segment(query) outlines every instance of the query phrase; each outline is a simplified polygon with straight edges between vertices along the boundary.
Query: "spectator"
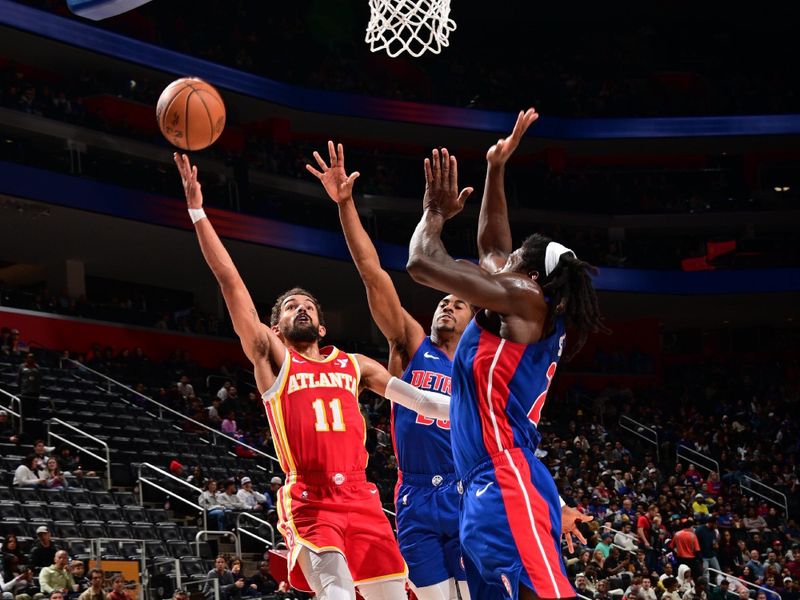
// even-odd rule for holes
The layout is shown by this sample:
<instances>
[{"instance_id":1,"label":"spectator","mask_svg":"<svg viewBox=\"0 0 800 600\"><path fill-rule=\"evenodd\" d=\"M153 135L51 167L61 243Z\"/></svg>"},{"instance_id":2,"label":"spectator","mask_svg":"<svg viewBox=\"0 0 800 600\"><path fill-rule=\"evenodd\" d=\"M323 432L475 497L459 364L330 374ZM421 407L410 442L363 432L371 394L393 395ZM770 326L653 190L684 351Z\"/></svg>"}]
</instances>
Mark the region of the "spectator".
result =
<instances>
[{"instance_id":1,"label":"spectator","mask_svg":"<svg viewBox=\"0 0 800 600\"><path fill-rule=\"evenodd\" d=\"M652 582L649 576L645 574L645 575L642 579L640 591L640 596L639 596L641 600L657 600L656 592L652 585Z\"/></svg>"},{"instance_id":2,"label":"spectator","mask_svg":"<svg viewBox=\"0 0 800 600\"><path fill-rule=\"evenodd\" d=\"M278 490L282 487L283 483L282 479L278 476L273 476L270 481L270 485L266 495L270 496L272 506L277 506L277 496Z\"/></svg>"},{"instance_id":3,"label":"spectator","mask_svg":"<svg viewBox=\"0 0 800 600\"><path fill-rule=\"evenodd\" d=\"M750 560L744 565L744 569L749 569L755 582L762 583L765 573L764 567L760 560L760 555L758 550L750 550Z\"/></svg>"},{"instance_id":4,"label":"spectator","mask_svg":"<svg viewBox=\"0 0 800 600\"><path fill-rule=\"evenodd\" d=\"M708 580L715 584L717 580L717 573L710 573L709 568L713 568L717 571L722 571L716 553L716 549L718 545L718 537L719 533L716 527L716 517L709 517L704 524L697 528L695 532L697 537L700 548L700 554L703 564L703 575Z\"/></svg>"},{"instance_id":5,"label":"spectator","mask_svg":"<svg viewBox=\"0 0 800 600\"><path fill-rule=\"evenodd\" d=\"M85 566L82 560L74 559L69 562L69 568L76 585L78 586L76 590L72 590L81 594L89 588L91 584L89 578L86 577L85 572Z\"/></svg>"},{"instance_id":6,"label":"spectator","mask_svg":"<svg viewBox=\"0 0 800 600\"><path fill-rule=\"evenodd\" d=\"M3 600L31 600L31 596L26 592L33 591L33 572L29 569L24 569L21 573L10 576L6 576L0 573L0 595Z\"/></svg>"},{"instance_id":7,"label":"spectator","mask_svg":"<svg viewBox=\"0 0 800 600\"><path fill-rule=\"evenodd\" d=\"M253 487L252 480L248 477L243 477L240 482L241 486L237 493L238 498L239 498L249 511L258 511L265 512L268 508L266 499L264 495L254 490Z\"/></svg>"},{"instance_id":8,"label":"spectator","mask_svg":"<svg viewBox=\"0 0 800 600\"><path fill-rule=\"evenodd\" d=\"M662 600L682 600L681 596L677 593L678 587L678 583L676 578L672 577L666 577L663 581L663 586L665 590L665 594L662 596Z\"/></svg>"},{"instance_id":9,"label":"spectator","mask_svg":"<svg viewBox=\"0 0 800 600\"><path fill-rule=\"evenodd\" d=\"M800 595L791 576L785 576L783 579L783 589L781 593L781 600L800 600Z\"/></svg>"},{"instance_id":10,"label":"spectator","mask_svg":"<svg viewBox=\"0 0 800 600\"><path fill-rule=\"evenodd\" d=\"M15 471L13 481L13 485L19 487L38 487L45 484L47 480L43 473L38 470L37 466L39 461L35 454L29 454L20 464Z\"/></svg>"},{"instance_id":11,"label":"spectator","mask_svg":"<svg viewBox=\"0 0 800 600\"><path fill-rule=\"evenodd\" d=\"M604 559L607 559L610 553L612 542L612 534L609 532L604 532L601 537L601 541L595 546L595 551L601 551Z\"/></svg>"},{"instance_id":12,"label":"spectator","mask_svg":"<svg viewBox=\"0 0 800 600\"><path fill-rule=\"evenodd\" d=\"M234 557L230 562L230 571L235 584L230 590L229 598L241 598L244 596L254 596L258 595L254 584L248 584L242 566L242 560L238 557Z\"/></svg>"},{"instance_id":13,"label":"spectator","mask_svg":"<svg viewBox=\"0 0 800 600\"><path fill-rule=\"evenodd\" d=\"M6 581L10 580L17 574L12 567L12 563L16 562L17 567L24 566L27 562L24 558L22 551L19 547L19 543L16 534L12 533L8 533L4 538L2 544L2 573Z\"/></svg>"},{"instance_id":14,"label":"spectator","mask_svg":"<svg viewBox=\"0 0 800 600\"><path fill-rule=\"evenodd\" d=\"M10 421L8 412L4 409L0 409L0 441L5 443L18 444L20 440L20 438L17 432L13 427Z\"/></svg>"},{"instance_id":15,"label":"spectator","mask_svg":"<svg viewBox=\"0 0 800 600\"><path fill-rule=\"evenodd\" d=\"M211 406L207 407L207 418L209 425L219 428L222 422L222 419L220 415L220 411L221 401L219 397L213 397Z\"/></svg>"},{"instance_id":16,"label":"spectator","mask_svg":"<svg viewBox=\"0 0 800 600\"><path fill-rule=\"evenodd\" d=\"M209 519L209 525L216 530L221 531L225 531L228 527L226 522L225 509L220 503L217 492L217 481L213 479L209 479L206 484L206 489L199 495L198 504L205 509Z\"/></svg>"},{"instance_id":17,"label":"spectator","mask_svg":"<svg viewBox=\"0 0 800 600\"><path fill-rule=\"evenodd\" d=\"M222 432L230 436L234 436L238 432L238 428L236 420L236 416L235 411L231 410L227 412L225 419L224 418L222 422L220 428Z\"/></svg>"},{"instance_id":18,"label":"spectator","mask_svg":"<svg viewBox=\"0 0 800 600\"><path fill-rule=\"evenodd\" d=\"M63 550L58 550L55 555L55 561L51 566L43 567L39 574L39 585L42 592L48 594L54 591L61 591L65 597L71 592L76 584L71 573L68 568L68 562L69 560L67 552Z\"/></svg>"},{"instance_id":19,"label":"spectator","mask_svg":"<svg viewBox=\"0 0 800 600\"><path fill-rule=\"evenodd\" d=\"M219 399L221 402L227 400L228 396L228 392L233 383L229 380L226 380L221 387L217 392L215 397Z\"/></svg>"},{"instance_id":20,"label":"spectator","mask_svg":"<svg viewBox=\"0 0 800 600\"><path fill-rule=\"evenodd\" d=\"M19 366L17 379L22 405L22 410L23 418L27 420L28 418L38 419L39 415L39 400L41 384L41 373L35 359L34 355L30 352L26 354L24 362Z\"/></svg>"},{"instance_id":21,"label":"spectator","mask_svg":"<svg viewBox=\"0 0 800 600\"><path fill-rule=\"evenodd\" d=\"M230 479L225 481L225 486L223 491L216 494L220 505L227 511L234 510L243 511L247 509L246 505L241 501L236 492L236 483L234 479Z\"/></svg>"},{"instance_id":22,"label":"spectator","mask_svg":"<svg viewBox=\"0 0 800 600\"><path fill-rule=\"evenodd\" d=\"M180 378L177 384L177 388L178 392L185 400L191 397L195 396L194 388L190 381L189 377L183 373Z\"/></svg>"},{"instance_id":23,"label":"spectator","mask_svg":"<svg viewBox=\"0 0 800 600\"><path fill-rule=\"evenodd\" d=\"M730 600L728 597L730 586L730 581L726 578L722 578L717 587L713 587L709 595L709 600Z\"/></svg>"},{"instance_id":24,"label":"spectator","mask_svg":"<svg viewBox=\"0 0 800 600\"><path fill-rule=\"evenodd\" d=\"M278 586L278 582L271 576L269 569L269 560L266 558L260 562L258 570L249 580L249 584L262 596L266 596L275 592Z\"/></svg>"},{"instance_id":25,"label":"spectator","mask_svg":"<svg viewBox=\"0 0 800 600\"><path fill-rule=\"evenodd\" d=\"M607 579L602 579L597 582L596 590L594 596L594 600L611 600L611 597L609 593L609 584Z\"/></svg>"},{"instance_id":26,"label":"spectator","mask_svg":"<svg viewBox=\"0 0 800 600\"><path fill-rule=\"evenodd\" d=\"M30 559L28 564L36 571L43 568L49 567L54 564L58 548L52 543L50 531L46 526L39 526L36 530L38 541L31 550Z\"/></svg>"},{"instance_id":27,"label":"spectator","mask_svg":"<svg viewBox=\"0 0 800 600\"><path fill-rule=\"evenodd\" d=\"M693 519L686 519L682 529L675 534L671 543L676 559L678 565L686 565L694 572L698 571L698 563L697 559L700 549L698 539L693 530ZM679 571L679 583L681 583L680 578L680 568Z\"/></svg>"},{"instance_id":28,"label":"spectator","mask_svg":"<svg viewBox=\"0 0 800 600\"><path fill-rule=\"evenodd\" d=\"M103 591L104 578L104 574L102 570L95 568L90 570L89 575L90 586L79 596L78 600L107 600L107 594Z\"/></svg>"},{"instance_id":29,"label":"spectator","mask_svg":"<svg viewBox=\"0 0 800 600\"><path fill-rule=\"evenodd\" d=\"M658 506L654 504L650 504L647 509L646 513L639 516L637 520L637 535L640 546L643 546L646 552L646 562L648 570L652 571L657 570L658 557L653 549L652 540L653 533L652 524L653 519L658 512ZM623 508L625 503L623 500Z\"/></svg>"},{"instance_id":30,"label":"spectator","mask_svg":"<svg viewBox=\"0 0 800 600\"><path fill-rule=\"evenodd\" d=\"M706 498L702 493L697 493L692 504L693 516L695 520L701 520L708 517L710 515L709 506L715 504L714 498Z\"/></svg>"},{"instance_id":31,"label":"spectator","mask_svg":"<svg viewBox=\"0 0 800 600\"><path fill-rule=\"evenodd\" d=\"M122 575L115 575L112 579L111 583L112 585L112 590L106 596L107 600L130 600L129 596L124 591L125 581Z\"/></svg>"},{"instance_id":32,"label":"spectator","mask_svg":"<svg viewBox=\"0 0 800 600\"><path fill-rule=\"evenodd\" d=\"M637 548L634 537L631 531L631 522L627 521L621 525L621 529L615 535L613 541L614 545L619 547L626 552L636 552Z\"/></svg>"},{"instance_id":33,"label":"spectator","mask_svg":"<svg viewBox=\"0 0 800 600\"><path fill-rule=\"evenodd\" d=\"M756 514L755 508L748 508L748 514L743 520L743 526L750 532L762 532L767 529L767 525L766 521L762 515Z\"/></svg>"},{"instance_id":34,"label":"spectator","mask_svg":"<svg viewBox=\"0 0 800 600\"><path fill-rule=\"evenodd\" d=\"M235 584L232 573L228 569L227 563L224 556L220 555L215 558L215 567L207 573L206 579L210 580L217 579L219 583L219 591L221 600L228 600L231 596L231 591ZM214 587L210 581L206 581L203 590L207 598L210 599L214 597Z\"/></svg>"},{"instance_id":35,"label":"spectator","mask_svg":"<svg viewBox=\"0 0 800 600\"><path fill-rule=\"evenodd\" d=\"M46 476L45 487L52 489L66 489L68 486L66 479L59 466L57 459L54 457L48 457L46 464Z\"/></svg>"}]
</instances>

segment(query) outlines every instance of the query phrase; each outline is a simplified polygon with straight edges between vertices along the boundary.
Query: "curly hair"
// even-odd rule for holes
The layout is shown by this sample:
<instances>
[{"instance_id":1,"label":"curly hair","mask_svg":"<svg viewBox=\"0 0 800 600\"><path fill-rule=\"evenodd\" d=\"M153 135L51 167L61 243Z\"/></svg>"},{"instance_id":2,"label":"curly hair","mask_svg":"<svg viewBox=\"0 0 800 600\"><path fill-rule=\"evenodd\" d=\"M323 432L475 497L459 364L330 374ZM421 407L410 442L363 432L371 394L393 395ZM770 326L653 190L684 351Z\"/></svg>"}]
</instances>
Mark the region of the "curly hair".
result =
<instances>
[{"instance_id":1,"label":"curly hair","mask_svg":"<svg viewBox=\"0 0 800 600\"><path fill-rule=\"evenodd\" d=\"M574 327L577 333L577 340L572 344L565 358L569 360L583 347L590 333L611 332L603 323L598 301L591 277L597 273L597 269L590 264L577 258L573 253L562 254L555 269L547 276L545 269L545 257L548 244L554 240L540 234L534 234L525 239L521 247L521 261L524 268L530 271L538 271L540 275L538 282L544 293L549 299L549 318L559 315L564 315L568 326Z\"/></svg>"}]
</instances>

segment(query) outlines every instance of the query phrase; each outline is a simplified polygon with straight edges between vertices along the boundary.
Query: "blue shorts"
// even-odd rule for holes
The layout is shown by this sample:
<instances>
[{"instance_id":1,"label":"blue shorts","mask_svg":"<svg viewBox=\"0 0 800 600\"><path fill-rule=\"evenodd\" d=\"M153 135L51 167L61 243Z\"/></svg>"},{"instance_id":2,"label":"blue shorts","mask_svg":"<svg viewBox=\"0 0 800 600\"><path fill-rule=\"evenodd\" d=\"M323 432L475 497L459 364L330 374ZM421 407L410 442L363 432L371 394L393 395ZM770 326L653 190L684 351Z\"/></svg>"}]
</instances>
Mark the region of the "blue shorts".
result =
<instances>
[{"instance_id":1,"label":"blue shorts","mask_svg":"<svg viewBox=\"0 0 800 600\"><path fill-rule=\"evenodd\" d=\"M462 481L463 489L460 528L462 549L471 597L482 600L517 598L521 584L543 599L576 597L576 593L568 580L561 552L561 507L555 482L546 467L527 449L514 448L492 456L468 472Z\"/></svg>"},{"instance_id":2,"label":"blue shorts","mask_svg":"<svg viewBox=\"0 0 800 600\"><path fill-rule=\"evenodd\" d=\"M396 521L400 551L408 566L410 580L417 588L433 585L451 578L463 581L466 576L461 564L461 550L459 540L459 510L460 496L455 475L435 476L403 473L396 492Z\"/></svg>"}]
</instances>

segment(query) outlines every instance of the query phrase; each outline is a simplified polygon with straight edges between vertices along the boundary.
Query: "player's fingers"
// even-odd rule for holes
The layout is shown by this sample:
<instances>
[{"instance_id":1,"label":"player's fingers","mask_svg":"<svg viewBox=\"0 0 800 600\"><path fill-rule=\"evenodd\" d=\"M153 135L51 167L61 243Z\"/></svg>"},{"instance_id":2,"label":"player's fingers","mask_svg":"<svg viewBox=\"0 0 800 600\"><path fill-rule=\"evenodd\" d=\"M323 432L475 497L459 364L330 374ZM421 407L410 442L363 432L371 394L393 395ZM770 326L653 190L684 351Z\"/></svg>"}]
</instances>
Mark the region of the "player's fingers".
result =
<instances>
[{"instance_id":1,"label":"player's fingers","mask_svg":"<svg viewBox=\"0 0 800 600\"><path fill-rule=\"evenodd\" d=\"M347 186L352 186L357 178L361 175L360 174L358 171L351 173L346 182Z\"/></svg>"},{"instance_id":2,"label":"player's fingers","mask_svg":"<svg viewBox=\"0 0 800 600\"><path fill-rule=\"evenodd\" d=\"M455 156L450 157L449 182L450 186L454 189L458 189L458 171L457 160Z\"/></svg>"},{"instance_id":3,"label":"player's fingers","mask_svg":"<svg viewBox=\"0 0 800 600\"><path fill-rule=\"evenodd\" d=\"M433 180L438 180L440 176L441 169L439 153L438 149L434 149L432 152L432 158L431 162L432 168Z\"/></svg>"},{"instance_id":4,"label":"player's fingers","mask_svg":"<svg viewBox=\"0 0 800 600\"><path fill-rule=\"evenodd\" d=\"M323 173L319 171L313 167L309 164L306 164L306 170L310 172L312 174L319 179L323 178Z\"/></svg>"},{"instance_id":5,"label":"player's fingers","mask_svg":"<svg viewBox=\"0 0 800 600\"><path fill-rule=\"evenodd\" d=\"M469 196L473 193L474 189L472 187L468 187L464 189L463 189L459 195L458 200L459 204L463 205L466 201Z\"/></svg>"},{"instance_id":6,"label":"player's fingers","mask_svg":"<svg viewBox=\"0 0 800 600\"><path fill-rule=\"evenodd\" d=\"M566 534L565 534L567 546L569 552L571 555L574 551L574 547L572 539L570 534L568 533Z\"/></svg>"},{"instance_id":7,"label":"player's fingers","mask_svg":"<svg viewBox=\"0 0 800 600\"><path fill-rule=\"evenodd\" d=\"M191 181L196 184L198 175L197 166L195 165L196 166L192 166L191 177Z\"/></svg>"},{"instance_id":8,"label":"player's fingers","mask_svg":"<svg viewBox=\"0 0 800 600\"><path fill-rule=\"evenodd\" d=\"M343 144L339 143L338 142L337 149L337 154L338 162L339 166L343 169L345 168L344 159L344 155Z\"/></svg>"},{"instance_id":9,"label":"player's fingers","mask_svg":"<svg viewBox=\"0 0 800 600\"><path fill-rule=\"evenodd\" d=\"M583 544L584 544L588 543L586 539L577 527L570 532Z\"/></svg>"},{"instance_id":10,"label":"player's fingers","mask_svg":"<svg viewBox=\"0 0 800 600\"><path fill-rule=\"evenodd\" d=\"M321 157L321 156L318 151L314 151L313 156L322 170L323 173L328 171L329 169L328 165L325 162Z\"/></svg>"},{"instance_id":11,"label":"player's fingers","mask_svg":"<svg viewBox=\"0 0 800 600\"><path fill-rule=\"evenodd\" d=\"M176 165L176 166L181 174L183 173L182 164L182 162L177 152L173 152L173 159Z\"/></svg>"},{"instance_id":12,"label":"player's fingers","mask_svg":"<svg viewBox=\"0 0 800 600\"><path fill-rule=\"evenodd\" d=\"M330 160L330 166L333 167L337 165L337 159L334 145L333 141L329 140L328 143L328 148Z\"/></svg>"},{"instance_id":13,"label":"player's fingers","mask_svg":"<svg viewBox=\"0 0 800 600\"><path fill-rule=\"evenodd\" d=\"M431 160L425 157L424 164L424 170L426 182L428 184L432 182L433 176L431 164Z\"/></svg>"},{"instance_id":14,"label":"player's fingers","mask_svg":"<svg viewBox=\"0 0 800 600\"><path fill-rule=\"evenodd\" d=\"M441 152L442 178L444 182L449 183L450 171L451 162L449 153L447 149L443 148Z\"/></svg>"},{"instance_id":15,"label":"player's fingers","mask_svg":"<svg viewBox=\"0 0 800 600\"><path fill-rule=\"evenodd\" d=\"M593 515L587 514L582 514L576 518L582 522L588 522L593 520L594 519Z\"/></svg>"}]
</instances>

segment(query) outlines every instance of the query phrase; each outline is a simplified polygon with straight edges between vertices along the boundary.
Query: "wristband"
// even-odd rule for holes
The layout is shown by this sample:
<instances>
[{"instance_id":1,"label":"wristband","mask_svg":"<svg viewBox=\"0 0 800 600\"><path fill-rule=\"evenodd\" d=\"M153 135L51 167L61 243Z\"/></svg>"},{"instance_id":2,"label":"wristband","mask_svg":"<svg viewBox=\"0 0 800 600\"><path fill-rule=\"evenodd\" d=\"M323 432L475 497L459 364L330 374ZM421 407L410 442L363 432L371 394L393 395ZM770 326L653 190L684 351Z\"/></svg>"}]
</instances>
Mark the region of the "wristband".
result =
<instances>
[{"instance_id":1,"label":"wristband","mask_svg":"<svg viewBox=\"0 0 800 600\"><path fill-rule=\"evenodd\" d=\"M189 207L188 211L193 224L197 223L200 219L207 218L207 216L202 208L194 209Z\"/></svg>"}]
</instances>

